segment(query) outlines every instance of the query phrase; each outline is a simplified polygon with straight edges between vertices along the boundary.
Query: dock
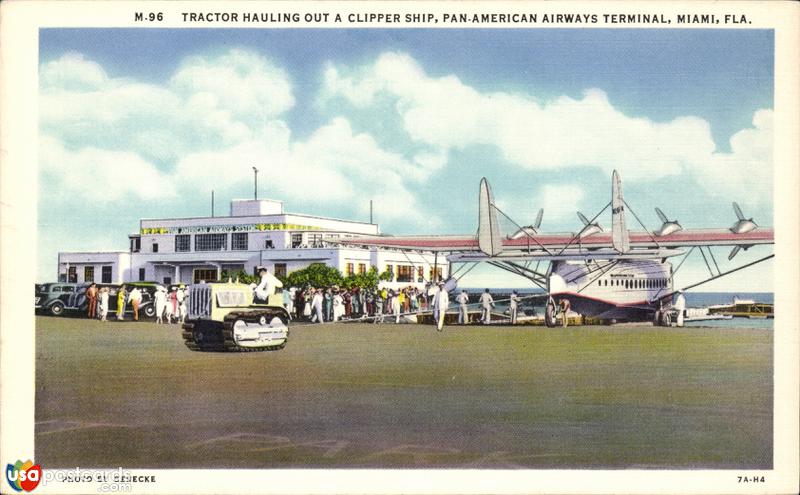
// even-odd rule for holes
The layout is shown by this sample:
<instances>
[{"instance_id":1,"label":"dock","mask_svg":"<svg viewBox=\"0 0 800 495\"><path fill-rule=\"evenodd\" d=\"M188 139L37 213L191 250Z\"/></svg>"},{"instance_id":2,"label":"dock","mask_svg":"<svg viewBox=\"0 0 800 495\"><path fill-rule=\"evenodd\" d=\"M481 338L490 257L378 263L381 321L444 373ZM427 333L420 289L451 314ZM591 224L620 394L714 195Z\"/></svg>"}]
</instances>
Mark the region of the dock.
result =
<instances>
[{"instance_id":1,"label":"dock","mask_svg":"<svg viewBox=\"0 0 800 495\"><path fill-rule=\"evenodd\" d=\"M728 305L715 305L708 308L709 314L714 314L733 317L753 318L758 319L769 318L773 318L774 314L774 305L767 303L757 303L751 300L741 300L734 298L733 303Z\"/></svg>"}]
</instances>

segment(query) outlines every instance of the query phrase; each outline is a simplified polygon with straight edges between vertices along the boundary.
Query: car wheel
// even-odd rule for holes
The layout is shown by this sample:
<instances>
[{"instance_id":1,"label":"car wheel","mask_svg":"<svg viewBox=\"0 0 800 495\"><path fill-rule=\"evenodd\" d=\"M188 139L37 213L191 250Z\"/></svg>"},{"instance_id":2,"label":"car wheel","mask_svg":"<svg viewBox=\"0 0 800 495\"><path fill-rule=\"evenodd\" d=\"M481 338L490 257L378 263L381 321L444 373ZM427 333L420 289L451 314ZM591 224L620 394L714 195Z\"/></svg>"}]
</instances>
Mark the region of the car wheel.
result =
<instances>
[{"instance_id":1,"label":"car wheel","mask_svg":"<svg viewBox=\"0 0 800 495\"><path fill-rule=\"evenodd\" d=\"M150 305L145 307L143 312L145 317L150 318L151 318L155 317L156 313L155 307L152 305Z\"/></svg>"},{"instance_id":2,"label":"car wheel","mask_svg":"<svg viewBox=\"0 0 800 495\"><path fill-rule=\"evenodd\" d=\"M64 312L64 304L60 302L54 302L50 307L50 313L54 316L61 316Z\"/></svg>"}]
</instances>

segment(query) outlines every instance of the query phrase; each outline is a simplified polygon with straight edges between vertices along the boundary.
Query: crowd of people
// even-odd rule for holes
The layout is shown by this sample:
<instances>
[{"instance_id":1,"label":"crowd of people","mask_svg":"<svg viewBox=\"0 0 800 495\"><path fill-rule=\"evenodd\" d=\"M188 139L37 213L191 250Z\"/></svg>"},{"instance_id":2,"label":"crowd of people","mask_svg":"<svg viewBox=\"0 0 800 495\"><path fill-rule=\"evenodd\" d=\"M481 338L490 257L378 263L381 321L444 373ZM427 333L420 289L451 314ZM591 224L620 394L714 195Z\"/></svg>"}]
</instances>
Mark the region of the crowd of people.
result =
<instances>
[{"instance_id":1,"label":"crowd of people","mask_svg":"<svg viewBox=\"0 0 800 495\"><path fill-rule=\"evenodd\" d=\"M283 306L294 320L322 323L346 320L367 320L379 323L390 321L400 323L402 317L430 312L438 330L442 330L451 301L445 282L441 281L435 284L427 284L424 289L412 286L399 289L377 288L373 289L329 287L325 288L307 287L302 288L292 287L282 290ZM187 314L188 289L183 284L169 288L158 285L152 295L156 323L183 323ZM93 283L86 289L87 317L107 321L111 291L108 286L99 288ZM116 320L124 320L127 305L131 306L134 321L139 320L139 307L142 302L142 291L137 286L122 286L116 292ZM265 301L282 284L262 269L262 284L251 284L256 300ZM481 310L480 323L491 324L495 302L488 288L481 295L478 302ZM462 289L454 298L458 311L458 324L469 324L469 294ZM508 299L511 324L516 323L520 297L515 290Z\"/></svg>"},{"instance_id":2,"label":"crowd of people","mask_svg":"<svg viewBox=\"0 0 800 495\"><path fill-rule=\"evenodd\" d=\"M366 289L357 288L347 289L335 286L324 288L309 287L301 288L292 287L283 291L283 304L294 319L320 323L362 319L380 323L388 321L400 322L402 317L408 315L412 316L430 312L438 331L442 329L447 311L451 308L451 298L444 281L428 285L423 289L411 286L395 290L386 288ZM469 312L470 300L466 290L461 290L454 298L458 311L458 324L470 324ZM492 311L495 307L495 301L487 288L478 301L481 309L480 322L487 325L492 323ZM515 291L510 298L510 307L512 322L516 323L517 308L521 299Z\"/></svg>"},{"instance_id":3,"label":"crowd of people","mask_svg":"<svg viewBox=\"0 0 800 495\"><path fill-rule=\"evenodd\" d=\"M168 291L166 287L158 285L152 295L157 323L173 323L173 319L180 324L184 322L187 312L188 289L183 284L173 287ZM98 287L96 283L91 283L86 289L85 294L87 305L87 317L91 319L97 319L107 322L110 309L111 290L108 286ZM127 306L130 305L134 321L139 321L139 308L143 301L143 292L138 286L122 286L118 288L115 295L116 301L116 320L124 320Z\"/></svg>"},{"instance_id":4,"label":"crowd of people","mask_svg":"<svg viewBox=\"0 0 800 495\"><path fill-rule=\"evenodd\" d=\"M348 289L337 287L318 288L309 286L304 288L293 287L283 291L284 305L289 313L297 320L307 320L318 323L338 321L343 319L380 318L394 317L398 323L401 315L427 311L431 301L427 293L412 286L396 290L383 288L369 289L356 288Z\"/></svg>"}]
</instances>

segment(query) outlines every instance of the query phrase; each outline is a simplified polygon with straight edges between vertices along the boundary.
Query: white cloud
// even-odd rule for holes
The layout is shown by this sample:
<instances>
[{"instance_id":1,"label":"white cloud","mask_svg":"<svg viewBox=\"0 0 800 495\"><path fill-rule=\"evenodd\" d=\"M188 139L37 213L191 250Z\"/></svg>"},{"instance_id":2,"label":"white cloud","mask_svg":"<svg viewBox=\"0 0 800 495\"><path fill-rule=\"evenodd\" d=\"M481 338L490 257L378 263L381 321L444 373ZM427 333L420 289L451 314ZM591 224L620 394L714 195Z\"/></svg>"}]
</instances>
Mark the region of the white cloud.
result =
<instances>
[{"instance_id":1,"label":"white cloud","mask_svg":"<svg viewBox=\"0 0 800 495\"><path fill-rule=\"evenodd\" d=\"M130 194L141 199L167 199L176 196L175 185L169 177L133 152L112 151L89 147L74 151L67 149L58 139L41 135L39 145L39 163L45 175L57 186L44 191L43 194L51 194L64 198L74 197L91 198L94 203L106 203L119 200Z\"/></svg>"},{"instance_id":2,"label":"white cloud","mask_svg":"<svg viewBox=\"0 0 800 495\"><path fill-rule=\"evenodd\" d=\"M715 153L701 166L695 170L699 180L708 185L709 191L714 195L734 199L743 204L752 205L763 205L772 203L773 187L773 112L769 110L759 110L753 115L753 128L742 130L731 136L731 153Z\"/></svg>"},{"instance_id":3,"label":"white cloud","mask_svg":"<svg viewBox=\"0 0 800 495\"><path fill-rule=\"evenodd\" d=\"M39 73L41 87L59 87L66 91L84 92L99 89L107 82L107 74L100 65L92 61L86 60L82 54L73 52L68 52L59 59L43 65Z\"/></svg>"},{"instance_id":4,"label":"white cloud","mask_svg":"<svg viewBox=\"0 0 800 495\"><path fill-rule=\"evenodd\" d=\"M213 96L213 107L231 112L235 116L259 119L281 115L294 106L294 99L288 74L264 57L242 49L232 49L226 53L215 57L194 56L185 60L170 82L170 87L178 93L186 95L204 95Z\"/></svg>"},{"instance_id":5,"label":"white cloud","mask_svg":"<svg viewBox=\"0 0 800 495\"><path fill-rule=\"evenodd\" d=\"M400 115L405 130L413 140L445 151L479 144L496 146L503 157L519 167L542 170L573 166L599 167L609 174L616 168L626 180L649 180L678 175L687 170L703 181L707 175L703 169L711 161L717 162L716 169L741 166L744 162L772 160L746 149L745 141L766 138L770 111L764 110L757 114L759 136L734 136L732 153L716 153L708 122L693 116L680 117L668 122L655 122L648 119L630 117L614 108L603 91L589 88L579 99L563 96L549 102L542 102L530 95L495 92L481 93L454 76L432 77L412 58L406 54L390 52L381 55L373 64L353 69L331 66L326 69L324 99L340 97L359 107L375 105L387 98L394 101L394 109ZM741 189L734 184L729 184L731 189Z\"/></svg>"},{"instance_id":6,"label":"white cloud","mask_svg":"<svg viewBox=\"0 0 800 495\"><path fill-rule=\"evenodd\" d=\"M260 178L266 186L266 196L290 200L313 200L328 206L350 203L350 208L362 214L368 211L368 199L375 199L375 213L384 220L403 219L418 221L421 217L414 207L418 198L407 188L404 173L416 166L398 154L385 151L367 134L355 133L346 119L337 117L303 141L292 141L289 129L285 126L274 125L265 132L262 140L252 140L224 150L189 154L178 162L175 173L183 187L192 188L216 184L223 187L250 182L250 166L258 166Z\"/></svg>"},{"instance_id":7,"label":"white cloud","mask_svg":"<svg viewBox=\"0 0 800 495\"><path fill-rule=\"evenodd\" d=\"M446 164L447 154L437 149L406 156L383 149L370 134L355 132L347 118L335 118L303 140L294 139L286 123L279 118L295 104L289 76L265 57L235 48L221 55L187 57L165 85L145 84L131 79L110 77L100 65L74 53L41 66L41 128L46 137L42 141L42 170L64 184L64 191L108 190L105 200L117 199L127 194L142 198L193 192L201 188L235 189L249 186L251 166L258 166L267 196L289 200L313 200L325 205L344 206L365 217L372 198L376 215L383 220L402 219L415 222L427 221L416 209L417 199L407 184L423 179ZM129 170L137 170L138 180L130 180ZM161 162L163 171L152 164Z\"/></svg>"},{"instance_id":8,"label":"white cloud","mask_svg":"<svg viewBox=\"0 0 800 495\"><path fill-rule=\"evenodd\" d=\"M166 85L148 84L126 78L109 77L100 65L72 52L40 66L40 125L43 132L55 135L74 148L89 147L134 151L147 158L168 163L190 151L223 148L251 139L258 131L292 107L294 100L288 75L266 58L243 50L235 49L215 57L190 57L184 61Z\"/></svg>"}]
</instances>

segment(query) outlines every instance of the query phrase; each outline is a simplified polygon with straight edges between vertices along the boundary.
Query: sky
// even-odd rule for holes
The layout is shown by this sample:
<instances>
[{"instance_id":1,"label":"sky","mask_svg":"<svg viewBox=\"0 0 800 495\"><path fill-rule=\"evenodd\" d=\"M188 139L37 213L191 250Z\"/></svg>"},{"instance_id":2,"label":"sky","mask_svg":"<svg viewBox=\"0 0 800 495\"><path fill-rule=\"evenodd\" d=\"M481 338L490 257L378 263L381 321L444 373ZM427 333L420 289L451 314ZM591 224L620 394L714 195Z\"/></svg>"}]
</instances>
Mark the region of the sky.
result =
<instances>
[{"instance_id":1,"label":"sky","mask_svg":"<svg viewBox=\"0 0 800 495\"><path fill-rule=\"evenodd\" d=\"M39 99L40 122L37 280L55 280L58 251L127 250L127 234L137 231L139 218L208 216L214 189L217 215L226 213L229 199L253 197L253 165L259 168L259 197L283 200L286 211L368 221L370 199L382 232L394 234L468 234L476 231L478 185L482 176L490 180L497 205L519 225L531 224L539 208L544 208L543 231L575 232L581 228L576 210L591 218L609 202L611 170L619 170L627 203L649 230L659 227L656 205L686 228L728 227L735 222L732 200L760 225L773 225L773 34L772 30L582 29L44 29L40 30ZM698 290L772 291L772 262L704 286ZM528 283L483 267L470 273L472 286L524 286ZM680 271L678 285L701 280L708 273L700 256L693 256ZM733 260L739 264L771 253L770 247L753 247ZM715 251L721 268L729 267L726 248ZM627 219L631 230L642 228L634 218ZM599 220L609 229L609 214Z\"/></svg>"}]
</instances>

